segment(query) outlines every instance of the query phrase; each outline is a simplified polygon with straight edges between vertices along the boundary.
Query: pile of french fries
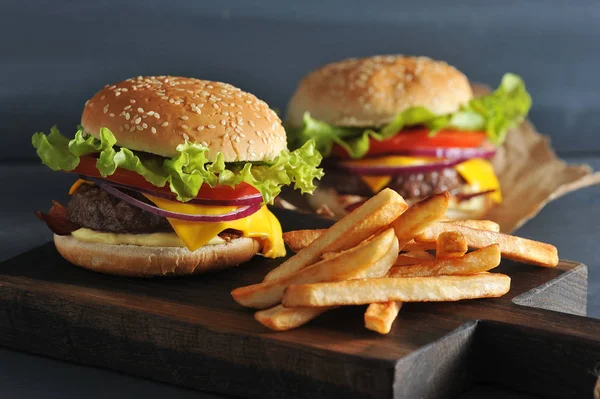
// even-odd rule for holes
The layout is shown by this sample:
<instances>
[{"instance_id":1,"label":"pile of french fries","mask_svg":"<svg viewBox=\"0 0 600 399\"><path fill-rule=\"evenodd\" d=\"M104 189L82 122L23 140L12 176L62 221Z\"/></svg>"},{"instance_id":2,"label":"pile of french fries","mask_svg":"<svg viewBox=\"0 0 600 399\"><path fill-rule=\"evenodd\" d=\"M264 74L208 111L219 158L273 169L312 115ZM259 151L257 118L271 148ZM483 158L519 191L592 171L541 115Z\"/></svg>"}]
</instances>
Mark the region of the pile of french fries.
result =
<instances>
[{"instance_id":1,"label":"pile of french fries","mask_svg":"<svg viewBox=\"0 0 600 399\"><path fill-rule=\"evenodd\" d=\"M503 274L488 272L500 264L501 257L541 266L552 267L558 264L557 249L551 245L500 233L498 225L492 221L480 220L443 221L450 197L447 192L432 196L409 207L400 195L390 189L384 189L328 229L316 230L300 230L284 233L284 241L296 254L268 273L263 282L233 290L231 295L242 306L261 309L255 313L256 320L272 330L282 331L301 326L321 314L336 307L348 305L368 305L364 317L366 328L382 334L388 334L404 302L453 301L466 299L500 297L510 290L510 278Z\"/></svg>"}]
</instances>

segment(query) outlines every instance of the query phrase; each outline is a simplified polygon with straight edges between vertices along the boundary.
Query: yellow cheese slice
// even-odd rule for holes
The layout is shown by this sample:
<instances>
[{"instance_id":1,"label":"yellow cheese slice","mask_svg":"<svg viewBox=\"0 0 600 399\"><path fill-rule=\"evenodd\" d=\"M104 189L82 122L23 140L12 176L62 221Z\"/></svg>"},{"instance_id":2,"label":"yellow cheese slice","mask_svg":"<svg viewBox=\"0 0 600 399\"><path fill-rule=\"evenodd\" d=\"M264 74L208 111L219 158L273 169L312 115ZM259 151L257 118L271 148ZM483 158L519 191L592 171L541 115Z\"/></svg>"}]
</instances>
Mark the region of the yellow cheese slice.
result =
<instances>
[{"instance_id":1,"label":"yellow cheese slice","mask_svg":"<svg viewBox=\"0 0 600 399\"><path fill-rule=\"evenodd\" d=\"M497 190L490 194L490 198L497 203L502 202L502 196L499 183L496 175L490 162L484 159L476 158L464 162L455 166L456 170L465 180L470 185L478 191ZM396 156L392 155L378 158L344 161L344 165L355 166L402 166L421 165L433 162L439 162L440 159L424 157L418 157ZM391 176L385 175L379 176L367 175L361 175L362 180L376 193L389 184Z\"/></svg>"},{"instance_id":2,"label":"yellow cheese slice","mask_svg":"<svg viewBox=\"0 0 600 399\"><path fill-rule=\"evenodd\" d=\"M263 245L262 253L265 257L272 258L285 256L286 252L282 236L282 231L280 223L267 207L263 206L259 211L247 217L227 222L193 222L170 218L167 218L176 233L182 240L191 252L208 243L221 232L228 229L240 230L244 236L259 239ZM160 208L169 211L197 215L217 215L231 212L238 207L232 206L223 206L201 205L176 202L145 194L143 195Z\"/></svg>"},{"instance_id":3,"label":"yellow cheese slice","mask_svg":"<svg viewBox=\"0 0 600 399\"><path fill-rule=\"evenodd\" d=\"M69 195L71 195L83 184L88 184L92 185L93 183L82 179L78 179L71 187L69 191Z\"/></svg>"},{"instance_id":4,"label":"yellow cheese slice","mask_svg":"<svg viewBox=\"0 0 600 399\"><path fill-rule=\"evenodd\" d=\"M499 182L490 162L484 159L476 158L464 162L455 166L455 168L458 172L465 180L469 184L476 187L478 191L497 190L490 194L489 195L493 202L502 203L502 196Z\"/></svg>"}]
</instances>

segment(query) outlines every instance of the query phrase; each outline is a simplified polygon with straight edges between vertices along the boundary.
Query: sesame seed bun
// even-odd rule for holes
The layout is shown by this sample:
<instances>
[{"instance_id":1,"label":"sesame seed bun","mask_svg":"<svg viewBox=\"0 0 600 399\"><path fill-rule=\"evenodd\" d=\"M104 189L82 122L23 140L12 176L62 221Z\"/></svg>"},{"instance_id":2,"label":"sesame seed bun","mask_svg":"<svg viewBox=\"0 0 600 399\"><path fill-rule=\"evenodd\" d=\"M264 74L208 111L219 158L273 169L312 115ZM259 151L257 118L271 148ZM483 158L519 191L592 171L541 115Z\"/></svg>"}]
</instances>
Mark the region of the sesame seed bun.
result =
<instances>
[{"instance_id":1,"label":"sesame seed bun","mask_svg":"<svg viewBox=\"0 0 600 399\"><path fill-rule=\"evenodd\" d=\"M422 106L438 115L454 112L463 104L469 101L473 95L468 79L458 70L444 62L436 61L426 57L399 56L377 56L358 59L354 58L326 65L308 74L300 83L288 106L287 119L292 126L301 126L303 114L308 111L312 117L336 126L361 127L375 127L391 122L397 114L411 107Z\"/></svg>"},{"instance_id":2,"label":"sesame seed bun","mask_svg":"<svg viewBox=\"0 0 600 399\"><path fill-rule=\"evenodd\" d=\"M128 245L120 245L83 242L70 235L61 236L54 234L55 245L60 254L68 261L74 265L102 273L123 276L140 277L172 276L197 274L232 267L248 261L260 250L260 244L252 238L242 237L233 239L226 243L213 245L206 245L192 252L186 248L174 247L159 247Z\"/></svg>"},{"instance_id":3,"label":"sesame seed bun","mask_svg":"<svg viewBox=\"0 0 600 399\"><path fill-rule=\"evenodd\" d=\"M226 162L271 160L287 147L286 136L279 117L265 103L251 94L225 83L171 76L143 77L139 76L104 88L86 103L83 111L81 123L85 131L98 138L101 127L111 129L117 140L117 144L132 150L142 151L168 157L177 156L176 147L187 140L207 146L209 159L214 160L218 152L223 152Z\"/></svg>"}]
</instances>

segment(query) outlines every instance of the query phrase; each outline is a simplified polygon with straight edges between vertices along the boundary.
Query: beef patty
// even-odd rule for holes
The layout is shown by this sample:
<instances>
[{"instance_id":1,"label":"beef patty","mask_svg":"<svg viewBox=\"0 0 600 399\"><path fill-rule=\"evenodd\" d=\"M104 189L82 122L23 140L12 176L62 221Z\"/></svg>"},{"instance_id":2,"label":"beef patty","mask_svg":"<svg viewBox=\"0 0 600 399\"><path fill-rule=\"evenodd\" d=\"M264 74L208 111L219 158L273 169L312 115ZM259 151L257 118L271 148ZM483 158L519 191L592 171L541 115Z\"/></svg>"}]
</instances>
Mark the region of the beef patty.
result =
<instances>
[{"instance_id":1,"label":"beef patty","mask_svg":"<svg viewBox=\"0 0 600 399\"><path fill-rule=\"evenodd\" d=\"M107 193L96 185L82 184L73 194L70 201L67 205L67 213L69 220L83 227L98 231L106 232L140 234L167 231L173 231L167 219L143 210L127 203ZM129 193L134 197L143 201L149 202L143 195L135 193Z\"/></svg>"},{"instance_id":2,"label":"beef patty","mask_svg":"<svg viewBox=\"0 0 600 399\"><path fill-rule=\"evenodd\" d=\"M448 190L450 191L455 189L466 183L460 175L454 168L447 168L442 170L423 173L414 173L400 174L393 176L387 187L396 191L407 200L419 199ZM322 179L319 184L328 187L334 188L338 193L343 194L356 195L368 197L372 196L373 194L369 186L364 182L360 176L335 170L328 170Z\"/></svg>"},{"instance_id":3,"label":"beef patty","mask_svg":"<svg viewBox=\"0 0 600 399\"><path fill-rule=\"evenodd\" d=\"M161 232L174 232L167 219L143 210L127 203L111 195L95 185L82 184L72 196L70 201L67 205L67 216L70 221L80 226L97 231L117 233L142 234ZM227 241L241 237L240 231L228 229L218 235ZM129 191L130 195L145 202L150 203L143 195Z\"/></svg>"}]
</instances>

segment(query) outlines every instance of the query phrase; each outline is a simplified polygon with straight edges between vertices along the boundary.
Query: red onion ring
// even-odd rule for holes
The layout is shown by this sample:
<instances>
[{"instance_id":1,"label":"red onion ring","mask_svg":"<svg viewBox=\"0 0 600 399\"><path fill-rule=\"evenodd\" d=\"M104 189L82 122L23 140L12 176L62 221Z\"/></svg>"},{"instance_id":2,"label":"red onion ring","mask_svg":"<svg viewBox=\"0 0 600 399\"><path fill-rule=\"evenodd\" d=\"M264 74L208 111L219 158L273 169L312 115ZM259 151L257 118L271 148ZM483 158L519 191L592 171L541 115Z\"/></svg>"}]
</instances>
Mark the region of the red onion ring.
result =
<instances>
[{"instance_id":1,"label":"red onion ring","mask_svg":"<svg viewBox=\"0 0 600 399\"><path fill-rule=\"evenodd\" d=\"M167 211L132 197L111 184L98 179L89 179L94 183L108 193L130 204L148 212L164 217L188 221L195 222L222 222L236 220L252 215L260 209L260 203L241 207L231 212L220 215L193 215L176 212Z\"/></svg>"},{"instance_id":2,"label":"red onion ring","mask_svg":"<svg viewBox=\"0 0 600 399\"><path fill-rule=\"evenodd\" d=\"M194 198L186 202L190 204L209 205L237 206L248 205L252 205L263 202L261 193L257 193L234 199L228 200L217 200L198 198ZM169 200L176 201L176 194L152 190L110 181L110 185L129 190L149 194L161 198ZM80 175L85 180L90 180L94 179L92 176Z\"/></svg>"},{"instance_id":3,"label":"red onion ring","mask_svg":"<svg viewBox=\"0 0 600 399\"><path fill-rule=\"evenodd\" d=\"M477 158L490 159L496 154L496 147L460 148L462 147L433 147L429 148L425 147L417 147L412 149L395 151L393 155L400 155L420 157L430 157L450 159L464 159Z\"/></svg>"},{"instance_id":4,"label":"red onion ring","mask_svg":"<svg viewBox=\"0 0 600 399\"><path fill-rule=\"evenodd\" d=\"M451 159L449 160L420 165L404 166L364 166L346 165L343 163L337 163L333 167L347 170L351 172L363 175L389 175L423 173L439 170L452 167L469 159Z\"/></svg>"}]
</instances>

